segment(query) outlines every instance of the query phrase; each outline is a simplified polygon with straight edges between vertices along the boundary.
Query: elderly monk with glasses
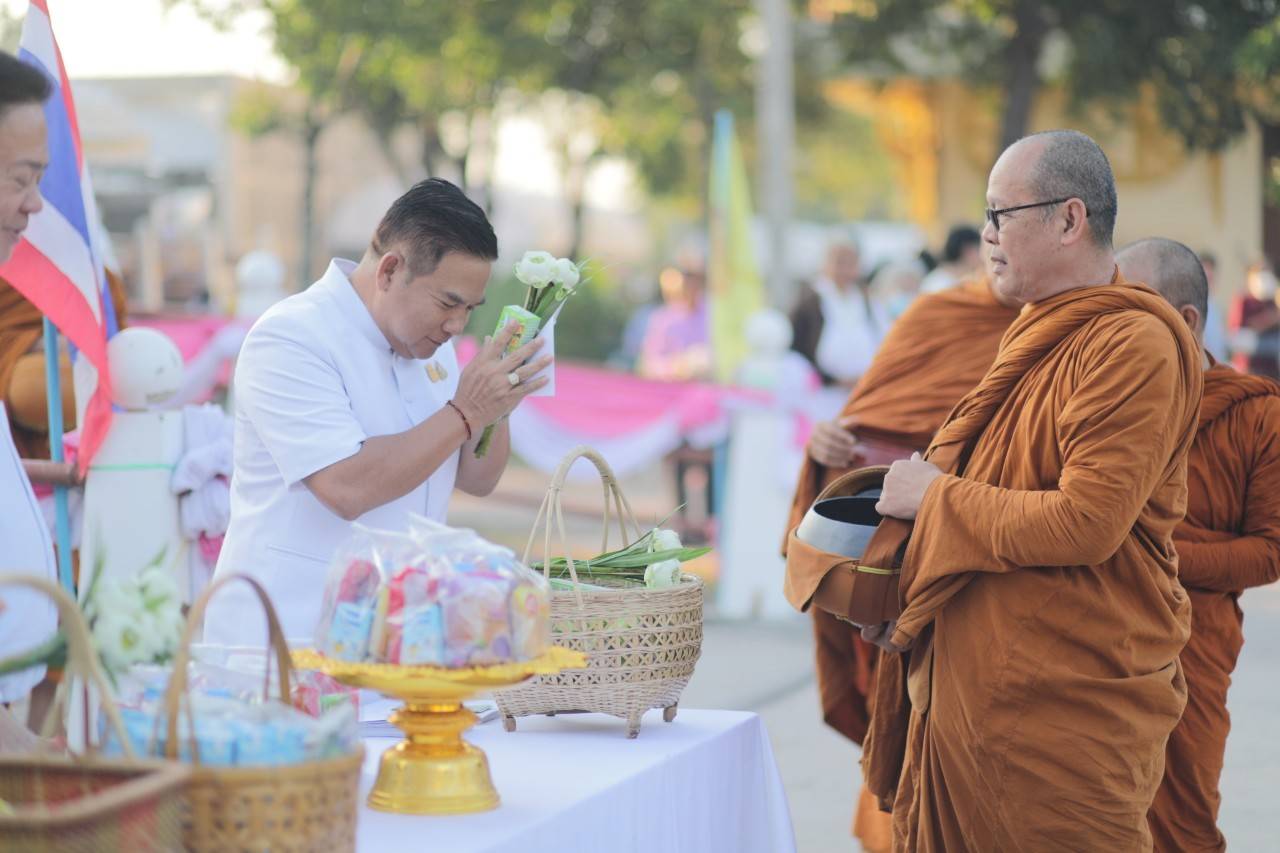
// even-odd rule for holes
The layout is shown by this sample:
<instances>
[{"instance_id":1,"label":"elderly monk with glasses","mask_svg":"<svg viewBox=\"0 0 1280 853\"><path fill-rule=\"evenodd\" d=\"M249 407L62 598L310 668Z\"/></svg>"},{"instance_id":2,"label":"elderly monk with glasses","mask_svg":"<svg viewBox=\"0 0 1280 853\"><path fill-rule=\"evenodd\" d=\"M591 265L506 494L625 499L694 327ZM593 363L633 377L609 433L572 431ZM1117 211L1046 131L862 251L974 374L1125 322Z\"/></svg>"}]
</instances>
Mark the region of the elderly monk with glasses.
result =
<instances>
[{"instance_id":1,"label":"elderly monk with glasses","mask_svg":"<svg viewBox=\"0 0 1280 853\"><path fill-rule=\"evenodd\" d=\"M883 516L914 523L902 562L902 613L895 623L864 628L864 637L891 651L880 660L864 765L868 785L893 812L895 849L917 851L1132 851L1152 848L1146 816L1162 776L1165 744L1187 702L1178 655L1189 634L1191 607L1178 578L1173 533L1187 504L1187 453L1194 436L1203 375L1199 346L1184 321L1160 295L1119 275L1111 245L1117 199L1110 163L1095 141L1076 131L1052 131L1023 138L1004 151L989 175L985 240L990 246L994 291L1025 306L1007 332L991 370L951 413L923 455L891 465L878 507Z\"/></svg>"}]
</instances>

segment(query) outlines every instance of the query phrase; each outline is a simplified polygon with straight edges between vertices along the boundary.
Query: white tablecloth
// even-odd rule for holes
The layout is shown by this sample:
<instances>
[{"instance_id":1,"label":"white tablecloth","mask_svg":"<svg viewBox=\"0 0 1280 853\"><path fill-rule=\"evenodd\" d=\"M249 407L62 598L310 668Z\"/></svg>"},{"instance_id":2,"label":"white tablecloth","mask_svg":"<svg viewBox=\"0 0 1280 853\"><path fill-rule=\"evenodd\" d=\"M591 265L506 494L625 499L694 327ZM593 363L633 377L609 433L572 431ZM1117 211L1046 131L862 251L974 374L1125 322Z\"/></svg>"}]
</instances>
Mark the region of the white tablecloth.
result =
<instances>
[{"instance_id":1,"label":"white tablecloth","mask_svg":"<svg viewBox=\"0 0 1280 853\"><path fill-rule=\"evenodd\" d=\"M359 851L447 851L453 853L717 853L789 853L796 848L787 802L764 725L755 713L681 709L674 723L665 724L657 710L646 715L638 740L627 740L624 721L596 714L520 718L518 732L508 734L497 721L470 729L467 739L487 752L494 781L503 801L497 810L481 814L445 817L391 815L361 807L358 831ZM361 790L362 802L374 780L380 755L394 740L369 737Z\"/></svg>"}]
</instances>

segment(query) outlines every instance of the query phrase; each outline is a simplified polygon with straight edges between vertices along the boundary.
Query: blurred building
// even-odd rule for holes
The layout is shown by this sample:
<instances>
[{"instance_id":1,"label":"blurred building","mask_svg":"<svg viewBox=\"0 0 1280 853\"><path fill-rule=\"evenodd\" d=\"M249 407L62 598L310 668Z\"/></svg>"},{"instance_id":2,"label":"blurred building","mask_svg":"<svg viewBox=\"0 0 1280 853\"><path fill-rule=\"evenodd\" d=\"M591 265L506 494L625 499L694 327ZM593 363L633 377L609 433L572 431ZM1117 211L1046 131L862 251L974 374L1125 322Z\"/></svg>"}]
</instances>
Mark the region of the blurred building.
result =
<instances>
[{"instance_id":1,"label":"blurred building","mask_svg":"<svg viewBox=\"0 0 1280 853\"><path fill-rule=\"evenodd\" d=\"M173 77L78 79L73 81L84 148L91 167L101 214L134 301L145 310L196 309L211 303L214 310L230 310L235 262L251 249L269 249L286 262L290 287L315 278L332 255L358 257L382 214L409 183L424 176L421 169L393 169L377 137L356 114L334 119L319 137L316 154L314 242L310 259L301 258L305 151L301 135L284 129L251 137L236 127L236 106L266 84L232 76L177 76ZM506 261L529 247L559 248L568 243L568 210L558 197L500 186L495 194L495 222ZM595 209L587 219L586 240L589 251L624 267L648 260L651 238L642 216L624 209ZM405 141L403 162L413 162L413 140ZM269 86L272 95L287 99L301 96Z\"/></svg>"},{"instance_id":2,"label":"blurred building","mask_svg":"<svg viewBox=\"0 0 1280 853\"><path fill-rule=\"evenodd\" d=\"M1268 216L1263 197L1264 175L1263 131L1254 124L1221 153L1189 152L1175 135L1162 126L1151 98L1141 98L1119 115L1101 110L1079 117L1069 114L1062 92L1049 88L1037 95L1030 131L1073 126L1094 136L1107 152L1116 175L1119 200L1116 245L1153 235L1177 239L1197 250L1213 250L1218 260L1219 292L1213 295L1224 305L1230 293L1243 282L1245 268L1264 252L1264 229ZM939 243L953 222L982 222L987 175L996 155L999 118L994 100L952 79L901 79L884 84L852 78L830 85L829 94L841 107L873 118L882 144L897 163L900 184L909 197L909 217Z\"/></svg>"}]
</instances>

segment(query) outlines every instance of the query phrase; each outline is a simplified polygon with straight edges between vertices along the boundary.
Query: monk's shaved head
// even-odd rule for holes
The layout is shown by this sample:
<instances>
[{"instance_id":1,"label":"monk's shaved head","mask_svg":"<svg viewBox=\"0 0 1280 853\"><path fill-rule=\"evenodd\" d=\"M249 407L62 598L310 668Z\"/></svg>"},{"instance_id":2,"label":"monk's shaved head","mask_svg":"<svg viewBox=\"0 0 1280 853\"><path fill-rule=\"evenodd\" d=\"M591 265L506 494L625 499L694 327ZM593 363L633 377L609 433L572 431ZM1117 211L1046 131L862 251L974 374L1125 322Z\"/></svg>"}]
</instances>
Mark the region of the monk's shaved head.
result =
<instances>
[{"instance_id":1,"label":"monk's shaved head","mask_svg":"<svg viewBox=\"0 0 1280 853\"><path fill-rule=\"evenodd\" d=\"M1052 130L1029 135L1015 144L1039 142L1039 156L1029 176L1029 183L1039 200L1079 197L1088 211L1089 231L1094 243L1101 248L1111 248L1117 212L1117 196L1114 176L1108 159L1098 144L1086 134L1071 130Z\"/></svg>"},{"instance_id":2,"label":"monk's shaved head","mask_svg":"<svg viewBox=\"0 0 1280 853\"><path fill-rule=\"evenodd\" d=\"M1127 246L1118 253L1116 260L1121 272L1126 279L1147 284L1166 298L1174 308L1180 310L1185 306L1194 307L1199 315L1198 327L1192 331L1202 331L1208 308L1208 283L1203 266L1195 252L1183 244L1173 240L1162 238L1147 238Z\"/></svg>"}]
</instances>

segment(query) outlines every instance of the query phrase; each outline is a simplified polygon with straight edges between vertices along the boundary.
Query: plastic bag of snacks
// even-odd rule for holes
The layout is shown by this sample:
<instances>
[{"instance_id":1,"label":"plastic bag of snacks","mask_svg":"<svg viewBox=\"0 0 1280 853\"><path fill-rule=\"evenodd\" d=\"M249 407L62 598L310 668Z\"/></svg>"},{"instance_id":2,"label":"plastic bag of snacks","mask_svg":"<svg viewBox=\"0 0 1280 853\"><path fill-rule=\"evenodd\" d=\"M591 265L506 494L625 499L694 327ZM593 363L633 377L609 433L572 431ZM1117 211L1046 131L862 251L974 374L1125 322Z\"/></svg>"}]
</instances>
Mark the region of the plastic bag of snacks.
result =
<instances>
[{"instance_id":1,"label":"plastic bag of snacks","mask_svg":"<svg viewBox=\"0 0 1280 853\"><path fill-rule=\"evenodd\" d=\"M263 701L261 676L197 661L189 671L191 714L181 713L178 719L179 759L191 761L192 723L194 719L194 740L202 764L219 767L297 764L350 754L359 745L356 705L352 700L335 701L311 714L277 701ZM121 682L121 713L131 745L138 754L163 754L168 742L164 694L170 675L164 667L149 667L132 670ZM122 755L122 746L104 720L100 721L104 755Z\"/></svg>"},{"instance_id":2,"label":"plastic bag of snacks","mask_svg":"<svg viewBox=\"0 0 1280 853\"><path fill-rule=\"evenodd\" d=\"M488 542L470 530L453 529L418 517L405 533L359 529L339 552L331 567L315 644L327 655L346 660L372 660L396 664L462 667L532 659L542 653L550 641L548 588L543 578L520 564L511 551Z\"/></svg>"},{"instance_id":3,"label":"plastic bag of snacks","mask_svg":"<svg viewBox=\"0 0 1280 853\"><path fill-rule=\"evenodd\" d=\"M349 661L361 661L377 657L377 650L370 646L374 637L381 635L387 611L389 590L386 582L401 564L412 560L417 547L415 541L407 535L355 525L355 531L335 554L327 578L320 618L315 636L316 646L331 657Z\"/></svg>"},{"instance_id":4,"label":"plastic bag of snacks","mask_svg":"<svg viewBox=\"0 0 1280 853\"><path fill-rule=\"evenodd\" d=\"M211 684L217 688L232 690L239 697L251 702L260 693L264 677L268 677L272 695L279 695L278 671L274 666L268 667L267 649L252 647L230 647L211 645L192 645L192 655L195 662L190 671L190 682L197 688L204 684ZM359 712L359 689L342 684L331 677L315 670L294 670L290 680L290 702L296 708L314 717L337 704L348 702ZM162 689L167 677L167 668L134 666L121 683L121 695L136 695L140 693L138 678L160 678L155 673L162 673L164 680L158 681Z\"/></svg>"}]
</instances>

